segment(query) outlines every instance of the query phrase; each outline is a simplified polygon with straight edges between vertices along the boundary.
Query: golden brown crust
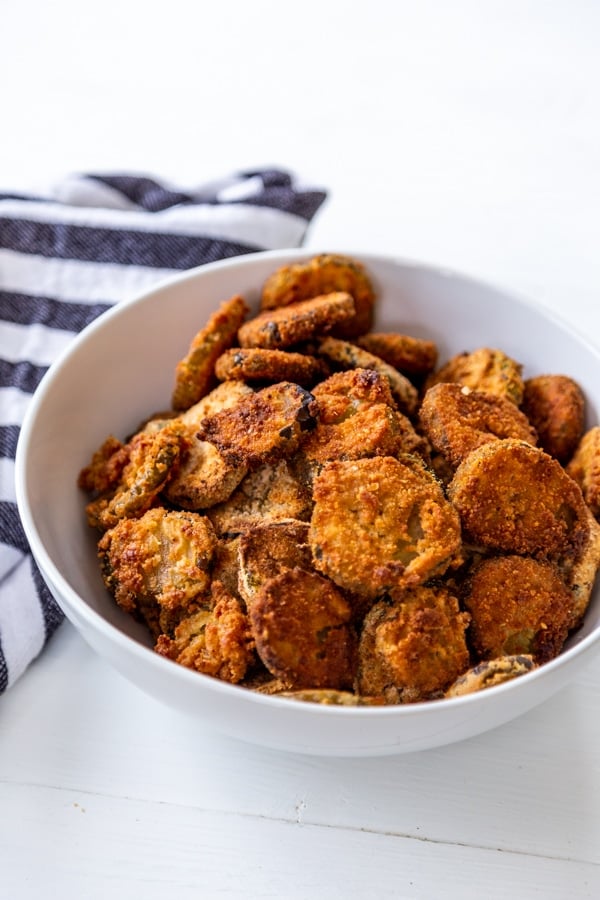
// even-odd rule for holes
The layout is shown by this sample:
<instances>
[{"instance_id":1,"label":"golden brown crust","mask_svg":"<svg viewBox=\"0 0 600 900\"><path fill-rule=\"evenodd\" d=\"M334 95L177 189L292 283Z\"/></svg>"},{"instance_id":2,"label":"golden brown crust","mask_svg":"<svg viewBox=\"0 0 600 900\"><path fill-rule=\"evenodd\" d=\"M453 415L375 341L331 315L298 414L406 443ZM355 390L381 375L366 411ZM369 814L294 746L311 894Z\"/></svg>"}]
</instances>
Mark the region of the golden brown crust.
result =
<instances>
[{"instance_id":1,"label":"golden brown crust","mask_svg":"<svg viewBox=\"0 0 600 900\"><path fill-rule=\"evenodd\" d=\"M538 433L539 445L548 453L564 464L571 458L584 431L584 419L585 403L583 394L578 384L570 377L555 374L536 376L525 381L522 408Z\"/></svg>"},{"instance_id":2,"label":"golden brown crust","mask_svg":"<svg viewBox=\"0 0 600 900\"><path fill-rule=\"evenodd\" d=\"M312 507L312 498L306 487L298 480L287 461L282 460L272 465L264 465L248 475L228 500L209 509L207 513L219 535L232 535L239 534L264 522L289 519L306 520L310 518Z\"/></svg>"},{"instance_id":3,"label":"golden brown crust","mask_svg":"<svg viewBox=\"0 0 600 900\"><path fill-rule=\"evenodd\" d=\"M594 426L585 433L578 444L571 460L567 465L566 470L571 477L579 484L585 499L592 512L596 517L600 517L600 426Z\"/></svg>"},{"instance_id":4,"label":"golden brown crust","mask_svg":"<svg viewBox=\"0 0 600 900\"><path fill-rule=\"evenodd\" d=\"M380 601L367 613L360 638L357 689L360 694L383 696L388 703L418 702L438 696L469 666L469 655L465 635L469 620L468 614L460 612L458 601L446 588L421 586L403 593L393 602Z\"/></svg>"},{"instance_id":5,"label":"golden brown crust","mask_svg":"<svg viewBox=\"0 0 600 900\"><path fill-rule=\"evenodd\" d=\"M210 586L210 570L216 544L214 532L209 520L195 513L168 510L156 506L137 519L124 519L104 534L99 543L98 550L102 573L107 588L121 607L128 612L142 611L145 605L154 603L169 611L185 611L203 600Z\"/></svg>"},{"instance_id":6,"label":"golden brown crust","mask_svg":"<svg viewBox=\"0 0 600 900\"><path fill-rule=\"evenodd\" d=\"M176 427L166 426L156 432L140 432L129 441L125 449L128 459L121 471L119 481L111 486L109 492L90 502L86 508L88 522L93 527L103 530L113 527L122 519L136 517L142 514L154 504L156 499L176 470L180 459L182 443L181 431Z\"/></svg>"},{"instance_id":7,"label":"golden brown crust","mask_svg":"<svg viewBox=\"0 0 600 900\"><path fill-rule=\"evenodd\" d=\"M344 589L373 600L386 591L410 587L443 572L460 556L461 542L459 518L453 507L448 503L438 482L417 457L405 456L400 459L381 457L345 462L332 462L325 466L315 482L313 495L315 501L309 534L315 567Z\"/></svg>"},{"instance_id":8,"label":"golden brown crust","mask_svg":"<svg viewBox=\"0 0 600 900\"><path fill-rule=\"evenodd\" d=\"M337 326L336 331L340 336L351 337L365 333L372 325L375 300L375 291L365 268L358 260L339 254L320 254L307 261L283 266L273 273L264 284L261 300L261 309L266 310L284 306L320 295L336 291L343 291L350 294L354 299L356 311L351 321Z\"/></svg>"},{"instance_id":9,"label":"golden brown crust","mask_svg":"<svg viewBox=\"0 0 600 900\"><path fill-rule=\"evenodd\" d=\"M78 487L94 496L106 494L116 489L122 476L123 471L129 460L131 448L124 445L118 439L111 435L103 443L99 449L95 451L89 464L80 471L78 479Z\"/></svg>"},{"instance_id":10,"label":"golden brown crust","mask_svg":"<svg viewBox=\"0 0 600 900\"><path fill-rule=\"evenodd\" d=\"M349 689L354 681L356 659L356 634L350 622L351 608L341 593L330 581L316 573L295 568L285 570L265 582L250 604L249 615L258 654L269 671L289 688L316 688Z\"/></svg>"},{"instance_id":11,"label":"golden brown crust","mask_svg":"<svg viewBox=\"0 0 600 900\"><path fill-rule=\"evenodd\" d=\"M578 486L557 461L542 450L520 441L507 439L488 443L471 452L459 466L448 489L449 498L460 514L465 539L476 545L516 554L554 557L577 552L587 542L589 531L584 499Z\"/></svg>"},{"instance_id":12,"label":"golden brown crust","mask_svg":"<svg viewBox=\"0 0 600 900\"><path fill-rule=\"evenodd\" d=\"M215 414L204 419L199 426L198 437L215 445L227 460L234 465L244 465L250 468L291 456L298 447L305 434L316 425L317 405L312 394L298 385L288 382L281 382L261 389L244 398L230 409Z\"/></svg>"},{"instance_id":13,"label":"golden brown crust","mask_svg":"<svg viewBox=\"0 0 600 900\"><path fill-rule=\"evenodd\" d=\"M314 388L312 392L318 404L319 415L317 426L304 440L301 450L302 461L298 460L298 466L304 464L304 477L311 482L314 476L327 461L346 460L378 455L395 456L401 453L426 453L425 441L416 432L410 420L396 409L387 380L374 370L354 369L334 374Z\"/></svg>"},{"instance_id":14,"label":"golden brown crust","mask_svg":"<svg viewBox=\"0 0 600 900\"><path fill-rule=\"evenodd\" d=\"M444 456L453 467L458 466L468 453L485 443L506 438L514 438L536 445L537 435L527 418L513 403L504 397L471 389L456 383L440 383L427 390L419 411L419 424L429 439L433 448Z\"/></svg>"},{"instance_id":15,"label":"golden brown crust","mask_svg":"<svg viewBox=\"0 0 600 900\"><path fill-rule=\"evenodd\" d=\"M462 353L453 357L427 379L426 388L431 387L435 384L445 382L457 382L473 389L504 397L519 406L522 401L524 389L522 374L522 365L498 349L484 347L468 353Z\"/></svg>"},{"instance_id":16,"label":"golden brown crust","mask_svg":"<svg viewBox=\"0 0 600 900\"><path fill-rule=\"evenodd\" d=\"M378 357L352 343L332 337L328 337L321 341L318 347L318 354L323 356L343 369L354 369L358 368L374 370L388 381L393 396L400 410L410 416L416 412L418 405L418 394L417 390L407 377Z\"/></svg>"},{"instance_id":17,"label":"golden brown crust","mask_svg":"<svg viewBox=\"0 0 600 900\"><path fill-rule=\"evenodd\" d=\"M179 664L215 678L234 684L242 681L254 659L254 642L247 617L238 599L231 595L221 583L214 581L211 590L212 608L200 610L183 619L175 629L173 639L164 634L159 637L154 648L157 652Z\"/></svg>"},{"instance_id":18,"label":"golden brown crust","mask_svg":"<svg viewBox=\"0 0 600 900\"><path fill-rule=\"evenodd\" d=\"M283 349L317 338L330 332L334 326L349 321L354 314L354 302L350 294L342 291L318 296L279 308L262 312L241 326L238 332L238 342L242 348L252 348Z\"/></svg>"},{"instance_id":19,"label":"golden brown crust","mask_svg":"<svg viewBox=\"0 0 600 900\"><path fill-rule=\"evenodd\" d=\"M483 659L523 654L529 655L538 663L543 663L558 655L575 621L573 595L564 583L556 566L547 561L521 556L507 555L483 560L474 569L467 580L462 598L465 606L471 616L469 636L478 658Z\"/></svg>"},{"instance_id":20,"label":"golden brown crust","mask_svg":"<svg viewBox=\"0 0 600 900\"><path fill-rule=\"evenodd\" d=\"M257 348L230 348L218 358L215 365L215 375L222 380L230 379L253 383L275 383L281 381L290 381L308 387L327 375L327 368L323 361L307 354L291 351Z\"/></svg>"},{"instance_id":21,"label":"golden brown crust","mask_svg":"<svg viewBox=\"0 0 600 900\"><path fill-rule=\"evenodd\" d=\"M175 383L172 399L172 405L175 410L185 410L195 404L215 386L214 364L219 356L234 343L238 330L244 321L249 310L243 298L239 294L222 303L218 310L210 317L206 326L199 331L193 339L187 354L176 366Z\"/></svg>"},{"instance_id":22,"label":"golden brown crust","mask_svg":"<svg viewBox=\"0 0 600 900\"><path fill-rule=\"evenodd\" d=\"M198 439L196 426L190 424L187 431L178 469L168 482L163 492L164 497L172 504L187 510L196 510L205 509L228 499L247 473L248 469L243 463L236 463L227 458L211 443Z\"/></svg>"},{"instance_id":23,"label":"golden brown crust","mask_svg":"<svg viewBox=\"0 0 600 900\"><path fill-rule=\"evenodd\" d=\"M270 693L289 699L304 702L316 703L321 705L334 706L348 706L352 707L363 706L380 706L384 704L383 698L362 696L353 692L327 689L305 689L301 690L291 691L281 690L277 691L273 690Z\"/></svg>"},{"instance_id":24,"label":"golden brown crust","mask_svg":"<svg viewBox=\"0 0 600 900\"><path fill-rule=\"evenodd\" d=\"M204 419L216 413L230 409L245 397L253 393L253 389L243 382L232 380L227 380L220 383L207 394L191 407L179 414L179 420L182 424L199 426Z\"/></svg>"},{"instance_id":25,"label":"golden brown crust","mask_svg":"<svg viewBox=\"0 0 600 900\"><path fill-rule=\"evenodd\" d=\"M461 675L457 679L445 692L444 697L449 698L462 696L504 683L515 678L534 670L537 666L532 657L524 654L499 657L481 662Z\"/></svg>"},{"instance_id":26,"label":"golden brown crust","mask_svg":"<svg viewBox=\"0 0 600 900\"><path fill-rule=\"evenodd\" d=\"M433 371L437 363L438 355L437 345L432 341L398 333L386 332L370 332L355 339L358 346L378 357L402 373L414 375L425 375Z\"/></svg>"},{"instance_id":27,"label":"golden brown crust","mask_svg":"<svg viewBox=\"0 0 600 900\"><path fill-rule=\"evenodd\" d=\"M308 534L308 524L297 520L286 520L275 522L265 522L244 532L239 539L239 590L246 602L250 604L265 582L283 571L299 567L308 571L312 570L312 555L307 542Z\"/></svg>"}]
</instances>

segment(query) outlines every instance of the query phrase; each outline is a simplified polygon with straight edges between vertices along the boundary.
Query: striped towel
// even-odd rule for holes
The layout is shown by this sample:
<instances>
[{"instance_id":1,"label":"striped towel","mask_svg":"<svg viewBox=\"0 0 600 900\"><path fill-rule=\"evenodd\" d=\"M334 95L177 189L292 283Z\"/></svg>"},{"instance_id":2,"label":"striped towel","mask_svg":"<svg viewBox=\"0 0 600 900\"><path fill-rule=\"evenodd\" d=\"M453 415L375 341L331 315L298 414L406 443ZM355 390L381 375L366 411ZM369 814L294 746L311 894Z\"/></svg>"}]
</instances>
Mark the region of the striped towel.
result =
<instances>
[{"instance_id":1,"label":"striped towel","mask_svg":"<svg viewBox=\"0 0 600 900\"><path fill-rule=\"evenodd\" d=\"M72 176L41 197L22 193L0 193L0 693L13 683L39 653L64 617L42 579L32 559L18 515L14 484L14 459L20 425L30 397L51 363L83 327L116 302L146 290L169 274L219 259L263 250L300 246L312 219L325 199L324 191L301 188L289 173L277 169L239 173L185 192L149 177L126 174Z\"/></svg>"}]
</instances>

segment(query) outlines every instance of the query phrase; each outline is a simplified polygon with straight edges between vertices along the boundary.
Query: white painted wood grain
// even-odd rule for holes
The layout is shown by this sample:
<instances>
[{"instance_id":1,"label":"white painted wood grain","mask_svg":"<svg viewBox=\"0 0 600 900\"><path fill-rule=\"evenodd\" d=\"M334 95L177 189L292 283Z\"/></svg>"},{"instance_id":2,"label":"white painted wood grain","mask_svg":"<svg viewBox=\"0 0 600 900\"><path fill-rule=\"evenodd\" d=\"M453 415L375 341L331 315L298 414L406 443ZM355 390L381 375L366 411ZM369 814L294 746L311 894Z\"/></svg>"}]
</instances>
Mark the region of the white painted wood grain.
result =
<instances>
[{"instance_id":1,"label":"white painted wood grain","mask_svg":"<svg viewBox=\"0 0 600 900\"><path fill-rule=\"evenodd\" d=\"M548 898L595 898L600 884L598 866L517 853L495 851L428 839L378 833L358 828L334 828L237 813L207 811L197 807L101 795L62 789L3 786L3 801L19 812L17 818L0 817L3 892L13 900L30 898L38 884L52 885L53 896L85 898L164 898L165 894L182 898L205 897L304 898L415 898L483 896L493 898L541 896ZM31 853L32 842L36 848L35 859Z\"/></svg>"}]
</instances>

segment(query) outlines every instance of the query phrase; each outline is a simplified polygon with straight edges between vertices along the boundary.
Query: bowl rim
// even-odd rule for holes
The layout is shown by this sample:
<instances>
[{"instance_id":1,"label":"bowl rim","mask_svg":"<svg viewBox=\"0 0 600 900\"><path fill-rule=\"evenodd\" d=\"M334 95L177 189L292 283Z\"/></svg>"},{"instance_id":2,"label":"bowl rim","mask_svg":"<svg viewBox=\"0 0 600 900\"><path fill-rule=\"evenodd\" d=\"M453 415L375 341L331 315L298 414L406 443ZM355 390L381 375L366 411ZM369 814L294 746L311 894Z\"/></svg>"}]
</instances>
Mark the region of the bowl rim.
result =
<instances>
[{"instance_id":1,"label":"bowl rim","mask_svg":"<svg viewBox=\"0 0 600 900\"><path fill-rule=\"evenodd\" d=\"M321 250L313 248L284 248L275 250L259 251L208 263L160 279L149 289L119 301L102 313L77 334L49 367L29 401L20 427L15 456L15 483L17 506L22 525L33 556L52 594L59 591L64 601L59 603L67 618L82 618L89 627L137 658L144 664L154 665L191 684L204 683L213 692L239 697L241 691L250 703L268 706L290 705L290 699L273 694L264 694L199 673L160 656L150 647L130 636L93 609L72 587L55 564L39 535L29 501L25 474L27 453L40 408L56 377L82 345L111 321L125 314L132 307L146 303L153 296L180 284L194 281L213 271L239 269L263 261L282 265L291 260L302 260L324 253L339 253L357 259L365 264L385 264L468 283L510 300L520 306L534 311L566 332L600 359L600 348L568 321L536 300L487 280L447 266L388 253L376 253L357 250ZM560 652L558 656L521 676L479 691L456 697L422 701L408 704L357 706L296 702L298 711L308 708L313 715L378 718L419 716L442 706L456 708L476 705L519 689L524 678L529 685L566 666L571 659L587 656L594 645L600 643L600 625L574 645Z\"/></svg>"}]
</instances>

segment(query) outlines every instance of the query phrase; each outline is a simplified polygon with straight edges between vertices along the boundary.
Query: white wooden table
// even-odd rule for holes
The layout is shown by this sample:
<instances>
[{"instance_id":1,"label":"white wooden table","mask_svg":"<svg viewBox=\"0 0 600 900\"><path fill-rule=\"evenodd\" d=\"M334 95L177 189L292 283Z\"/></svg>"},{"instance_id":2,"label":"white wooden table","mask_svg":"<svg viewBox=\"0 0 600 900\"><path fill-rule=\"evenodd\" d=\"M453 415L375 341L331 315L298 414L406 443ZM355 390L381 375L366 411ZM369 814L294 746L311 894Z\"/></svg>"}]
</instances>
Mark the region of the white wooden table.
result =
<instances>
[{"instance_id":1,"label":"white wooden table","mask_svg":"<svg viewBox=\"0 0 600 900\"><path fill-rule=\"evenodd\" d=\"M583 0L556 2L382 2L363 5L310 0L295 8L274 0L222 0L212 8L177 0L167 3L0 0L2 131L0 142L0 183L25 188L75 170L140 169L187 183L266 163L293 169L308 182L330 188L330 199L309 233L308 247L380 251L451 266L535 298L600 343L600 4ZM0 701L0 897L25 900L45 894L63 898L400 898L594 898L600 896L600 657L572 684L536 710L491 733L442 749L377 760L338 760L295 756L233 742L159 705L130 685L89 650L69 624L63 624L41 657Z\"/></svg>"}]
</instances>

